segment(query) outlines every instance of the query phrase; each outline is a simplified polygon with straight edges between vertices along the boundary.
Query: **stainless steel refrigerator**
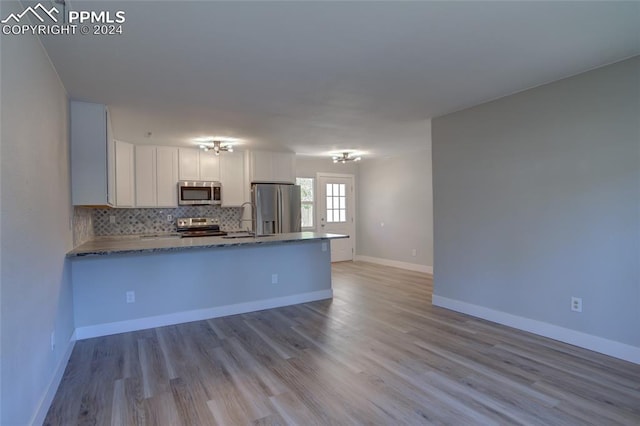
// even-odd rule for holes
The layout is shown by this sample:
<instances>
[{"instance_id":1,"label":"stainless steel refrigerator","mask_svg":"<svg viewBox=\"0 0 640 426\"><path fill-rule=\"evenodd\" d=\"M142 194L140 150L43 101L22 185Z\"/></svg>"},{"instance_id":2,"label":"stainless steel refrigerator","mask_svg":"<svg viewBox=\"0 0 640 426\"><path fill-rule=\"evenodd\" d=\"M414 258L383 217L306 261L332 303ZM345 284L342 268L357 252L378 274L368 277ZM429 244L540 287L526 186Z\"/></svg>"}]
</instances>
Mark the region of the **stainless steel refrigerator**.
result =
<instances>
[{"instance_id":1,"label":"stainless steel refrigerator","mask_svg":"<svg viewBox=\"0 0 640 426\"><path fill-rule=\"evenodd\" d=\"M254 232L258 235L264 235L294 232L300 232L301 228L301 197L300 186L291 184L271 184L253 183L251 189L252 200L254 208L253 219L255 225Z\"/></svg>"}]
</instances>

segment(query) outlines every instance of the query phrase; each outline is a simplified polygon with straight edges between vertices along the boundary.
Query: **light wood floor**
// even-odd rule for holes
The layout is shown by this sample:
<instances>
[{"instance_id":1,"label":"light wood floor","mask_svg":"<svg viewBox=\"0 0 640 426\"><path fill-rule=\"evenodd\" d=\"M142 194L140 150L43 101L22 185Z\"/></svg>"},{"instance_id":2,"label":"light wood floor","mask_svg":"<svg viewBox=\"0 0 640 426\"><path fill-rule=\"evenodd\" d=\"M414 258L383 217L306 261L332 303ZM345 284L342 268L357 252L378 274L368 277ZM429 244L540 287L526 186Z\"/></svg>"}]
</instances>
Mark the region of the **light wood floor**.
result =
<instances>
[{"instance_id":1,"label":"light wood floor","mask_svg":"<svg viewBox=\"0 0 640 426\"><path fill-rule=\"evenodd\" d=\"M86 340L77 343L45 423L53 425L95 424L100 425L234 425L415 424L640 425L640 366L431 306L432 281L429 275L370 264L347 262L333 265L335 299L253 313Z\"/></svg>"}]
</instances>

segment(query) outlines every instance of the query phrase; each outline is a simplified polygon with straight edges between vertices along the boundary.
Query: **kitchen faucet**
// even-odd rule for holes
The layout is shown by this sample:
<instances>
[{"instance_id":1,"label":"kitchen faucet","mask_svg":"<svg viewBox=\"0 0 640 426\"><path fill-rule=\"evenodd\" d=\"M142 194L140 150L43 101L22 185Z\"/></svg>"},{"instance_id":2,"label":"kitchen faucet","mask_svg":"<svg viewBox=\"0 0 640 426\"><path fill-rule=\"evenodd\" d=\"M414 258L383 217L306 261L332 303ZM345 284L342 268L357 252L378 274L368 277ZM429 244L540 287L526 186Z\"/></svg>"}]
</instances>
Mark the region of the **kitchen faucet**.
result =
<instances>
[{"instance_id":1,"label":"kitchen faucet","mask_svg":"<svg viewBox=\"0 0 640 426\"><path fill-rule=\"evenodd\" d=\"M245 219L241 217L239 220L239 226L242 230L242 222L245 221L251 221L252 223L252 227L251 231L247 231L253 233L255 236L255 223L254 216L255 218L256 207L255 203L248 201L249 202L244 202L240 207L244 209L245 204L246 205L250 205L252 209L251 214L251 218L249 219Z\"/></svg>"}]
</instances>

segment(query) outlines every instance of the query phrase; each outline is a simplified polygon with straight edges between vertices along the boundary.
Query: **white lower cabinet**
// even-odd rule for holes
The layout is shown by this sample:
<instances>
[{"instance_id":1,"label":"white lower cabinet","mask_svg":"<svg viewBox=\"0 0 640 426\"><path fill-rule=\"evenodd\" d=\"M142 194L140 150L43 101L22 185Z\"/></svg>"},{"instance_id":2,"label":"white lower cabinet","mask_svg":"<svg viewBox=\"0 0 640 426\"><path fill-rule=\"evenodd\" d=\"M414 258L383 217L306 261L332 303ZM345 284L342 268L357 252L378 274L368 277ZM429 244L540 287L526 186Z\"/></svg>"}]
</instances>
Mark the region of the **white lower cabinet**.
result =
<instances>
[{"instance_id":1,"label":"white lower cabinet","mask_svg":"<svg viewBox=\"0 0 640 426\"><path fill-rule=\"evenodd\" d=\"M220 180L222 187L222 207L239 207L247 200L245 196L245 177L244 154L241 152L226 152L220 155Z\"/></svg>"},{"instance_id":2,"label":"white lower cabinet","mask_svg":"<svg viewBox=\"0 0 640 426\"><path fill-rule=\"evenodd\" d=\"M136 207L177 207L178 156L178 148L171 147L149 146L139 145L135 147L135 173Z\"/></svg>"}]
</instances>

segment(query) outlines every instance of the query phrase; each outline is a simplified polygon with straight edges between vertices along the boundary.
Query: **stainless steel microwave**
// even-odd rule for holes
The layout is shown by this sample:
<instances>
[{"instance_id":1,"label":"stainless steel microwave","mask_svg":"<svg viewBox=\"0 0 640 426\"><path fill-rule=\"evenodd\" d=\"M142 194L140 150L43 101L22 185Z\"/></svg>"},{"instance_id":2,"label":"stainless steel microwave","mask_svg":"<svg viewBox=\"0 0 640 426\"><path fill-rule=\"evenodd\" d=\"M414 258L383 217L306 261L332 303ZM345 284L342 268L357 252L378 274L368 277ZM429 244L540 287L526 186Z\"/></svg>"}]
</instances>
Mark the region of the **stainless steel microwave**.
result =
<instances>
[{"instance_id":1,"label":"stainless steel microwave","mask_svg":"<svg viewBox=\"0 0 640 426\"><path fill-rule=\"evenodd\" d=\"M221 204L221 186L220 182L210 181L178 181L178 205L216 205Z\"/></svg>"}]
</instances>

